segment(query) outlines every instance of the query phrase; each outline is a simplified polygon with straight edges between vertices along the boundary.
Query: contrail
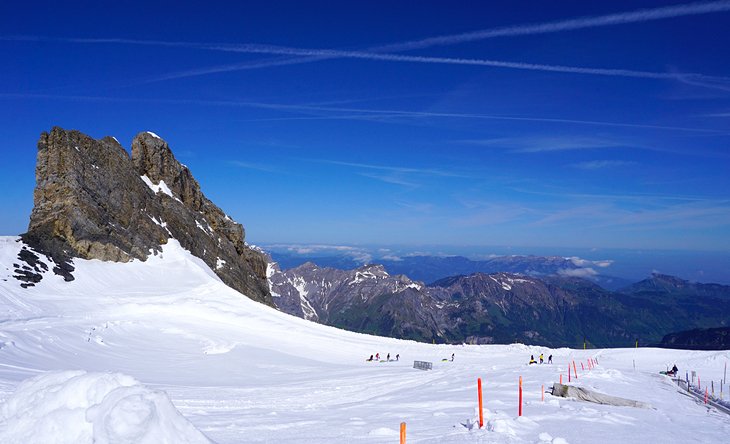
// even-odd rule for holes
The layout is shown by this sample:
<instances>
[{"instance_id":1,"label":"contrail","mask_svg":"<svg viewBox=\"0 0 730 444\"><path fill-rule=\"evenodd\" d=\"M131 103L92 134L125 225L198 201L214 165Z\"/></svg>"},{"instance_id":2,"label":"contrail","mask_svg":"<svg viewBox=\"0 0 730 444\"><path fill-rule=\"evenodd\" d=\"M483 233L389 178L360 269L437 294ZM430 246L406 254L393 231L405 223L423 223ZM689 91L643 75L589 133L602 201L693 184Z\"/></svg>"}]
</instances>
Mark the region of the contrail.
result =
<instances>
[{"instance_id":1,"label":"contrail","mask_svg":"<svg viewBox=\"0 0 730 444\"><path fill-rule=\"evenodd\" d=\"M578 18L552 22L511 26L470 32L459 34L434 37L394 44L380 47L381 51L392 52L421 49L436 46L450 45L498 37L542 34L589 28L644 22L685 16L706 14L716 12L730 11L730 1L716 1L703 3L693 3L650 9L644 9L599 16Z\"/></svg>"},{"instance_id":2,"label":"contrail","mask_svg":"<svg viewBox=\"0 0 730 444\"><path fill-rule=\"evenodd\" d=\"M287 104L274 104L257 102L186 99L163 99L129 98L94 96L71 96L42 94L0 93L0 99L41 99L125 103L153 103L157 104L243 107L304 113L309 112L329 112L334 114L333 118L341 117L343 113L379 116L423 118L454 118L534 122L632 128L718 134L725 134L721 130L641 124L587 120L556 118L494 115L462 113L428 112L405 110L388 110Z\"/></svg>"},{"instance_id":3,"label":"contrail","mask_svg":"<svg viewBox=\"0 0 730 444\"><path fill-rule=\"evenodd\" d=\"M696 73L678 73L658 72L605 68L595 68L502 61L496 60L417 56L341 50L296 48L279 46L250 44L225 49L229 51L247 53L305 56L314 59L349 58L381 61L485 66L513 69L571 73L594 75L679 80L700 86L729 90L730 86L730 78L726 77L712 76ZM151 80L156 81L200 75L205 74L255 68L255 64L248 63L225 65L173 73ZM286 59L281 62L287 64Z\"/></svg>"},{"instance_id":4,"label":"contrail","mask_svg":"<svg viewBox=\"0 0 730 444\"><path fill-rule=\"evenodd\" d=\"M590 17L584 17L552 22L518 25L422 39L369 48L364 51L343 51L324 49L304 49L252 44L246 45L164 41L115 38L59 38L36 36L0 36L0 40L31 41L57 41L93 44L126 44L175 47L217 51L304 56L290 59L232 64L173 73L150 80L157 81L222 72L305 63L336 58L354 58L392 61L473 65L572 73L670 79L679 80L699 86L728 90L726 85L715 85L713 81L726 82L727 78L706 76L692 73L657 73L619 69L587 68L499 61L491 60L401 56L388 53L449 45L500 37L551 33L572 30L651 21L693 15L730 11L730 0L694 3Z\"/></svg>"},{"instance_id":5,"label":"contrail","mask_svg":"<svg viewBox=\"0 0 730 444\"><path fill-rule=\"evenodd\" d=\"M645 22L687 16L730 11L730 0L695 3L640 10L597 16L590 16L551 22L518 25L474 31L464 33L432 37L369 48L367 52L395 52L420 49L436 46L442 46L500 37L553 33L572 30ZM236 47L231 44L212 44L189 42L177 42L115 38L61 38L37 36L0 36L0 40L23 41L62 41L76 43L111 43L147 45L225 50Z\"/></svg>"}]
</instances>

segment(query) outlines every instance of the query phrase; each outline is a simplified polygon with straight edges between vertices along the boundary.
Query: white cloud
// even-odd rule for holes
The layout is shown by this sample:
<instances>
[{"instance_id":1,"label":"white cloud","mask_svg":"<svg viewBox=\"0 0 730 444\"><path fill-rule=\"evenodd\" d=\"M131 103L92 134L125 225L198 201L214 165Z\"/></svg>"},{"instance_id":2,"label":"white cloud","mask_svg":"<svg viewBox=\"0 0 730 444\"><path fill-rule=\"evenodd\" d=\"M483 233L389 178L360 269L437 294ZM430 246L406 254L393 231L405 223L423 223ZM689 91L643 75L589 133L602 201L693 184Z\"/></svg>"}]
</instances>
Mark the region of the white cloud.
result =
<instances>
[{"instance_id":1,"label":"white cloud","mask_svg":"<svg viewBox=\"0 0 730 444\"><path fill-rule=\"evenodd\" d=\"M579 267L587 267L596 266L604 268L611 266L614 260L600 260L596 261L584 259L575 256L573 257L567 258L575 265Z\"/></svg>"},{"instance_id":2,"label":"white cloud","mask_svg":"<svg viewBox=\"0 0 730 444\"><path fill-rule=\"evenodd\" d=\"M623 143L618 142L611 140L589 137L577 136L551 136L549 137L513 137L477 140L465 140L464 143L476 145L500 148L508 148L514 152L525 153L532 153L556 151L579 150L587 149L610 148L623 146Z\"/></svg>"},{"instance_id":3,"label":"white cloud","mask_svg":"<svg viewBox=\"0 0 730 444\"><path fill-rule=\"evenodd\" d=\"M635 165L637 163L632 161L610 160L596 160L592 161L588 161L570 164L569 166L576 168L587 170L594 170L606 168L613 168L618 167Z\"/></svg>"},{"instance_id":4,"label":"white cloud","mask_svg":"<svg viewBox=\"0 0 730 444\"><path fill-rule=\"evenodd\" d=\"M558 274L564 276L569 277L590 278L595 277L598 273L594 269L590 268L579 268L577 269L562 269L558 271Z\"/></svg>"}]
</instances>

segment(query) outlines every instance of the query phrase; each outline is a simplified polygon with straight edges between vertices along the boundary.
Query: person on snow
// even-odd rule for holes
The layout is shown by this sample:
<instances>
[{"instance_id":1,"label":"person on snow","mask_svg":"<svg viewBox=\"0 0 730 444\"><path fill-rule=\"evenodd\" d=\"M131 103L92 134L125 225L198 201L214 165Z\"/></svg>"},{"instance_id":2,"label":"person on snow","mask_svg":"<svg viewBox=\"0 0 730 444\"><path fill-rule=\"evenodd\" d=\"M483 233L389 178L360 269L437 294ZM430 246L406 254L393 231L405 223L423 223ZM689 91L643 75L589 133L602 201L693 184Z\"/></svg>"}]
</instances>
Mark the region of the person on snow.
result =
<instances>
[{"instance_id":1,"label":"person on snow","mask_svg":"<svg viewBox=\"0 0 730 444\"><path fill-rule=\"evenodd\" d=\"M543 364L544 360L542 352L539 356L539 363L542 364Z\"/></svg>"},{"instance_id":2,"label":"person on snow","mask_svg":"<svg viewBox=\"0 0 730 444\"><path fill-rule=\"evenodd\" d=\"M394 360L398 361L399 359L399 354L396 354L395 358L397 358Z\"/></svg>"},{"instance_id":3,"label":"person on snow","mask_svg":"<svg viewBox=\"0 0 730 444\"><path fill-rule=\"evenodd\" d=\"M548 364L552 364L552 355L549 355L548 360Z\"/></svg>"},{"instance_id":4,"label":"person on snow","mask_svg":"<svg viewBox=\"0 0 730 444\"><path fill-rule=\"evenodd\" d=\"M529 363L530 365L534 364L538 364L537 363L534 358L534 355L531 355Z\"/></svg>"},{"instance_id":5,"label":"person on snow","mask_svg":"<svg viewBox=\"0 0 730 444\"><path fill-rule=\"evenodd\" d=\"M390 362L390 353L388 353L387 356L386 360L389 362Z\"/></svg>"},{"instance_id":6,"label":"person on snow","mask_svg":"<svg viewBox=\"0 0 730 444\"><path fill-rule=\"evenodd\" d=\"M366 360L368 361L373 361L373 355L371 354L369 358L369 359Z\"/></svg>"},{"instance_id":7,"label":"person on snow","mask_svg":"<svg viewBox=\"0 0 730 444\"><path fill-rule=\"evenodd\" d=\"M668 377L669 376L674 376L677 374L678 370L678 369L675 363L670 371L667 372Z\"/></svg>"},{"instance_id":8,"label":"person on snow","mask_svg":"<svg viewBox=\"0 0 730 444\"><path fill-rule=\"evenodd\" d=\"M378 360L379 362L380 358L379 351L377 354L376 352L375 359L376 360Z\"/></svg>"},{"instance_id":9,"label":"person on snow","mask_svg":"<svg viewBox=\"0 0 730 444\"><path fill-rule=\"evenodd\" d=\"M452 363L454 361L454 357L455 357L454 353L452 353L451 358Z\"/></svg>"}]
</instances>

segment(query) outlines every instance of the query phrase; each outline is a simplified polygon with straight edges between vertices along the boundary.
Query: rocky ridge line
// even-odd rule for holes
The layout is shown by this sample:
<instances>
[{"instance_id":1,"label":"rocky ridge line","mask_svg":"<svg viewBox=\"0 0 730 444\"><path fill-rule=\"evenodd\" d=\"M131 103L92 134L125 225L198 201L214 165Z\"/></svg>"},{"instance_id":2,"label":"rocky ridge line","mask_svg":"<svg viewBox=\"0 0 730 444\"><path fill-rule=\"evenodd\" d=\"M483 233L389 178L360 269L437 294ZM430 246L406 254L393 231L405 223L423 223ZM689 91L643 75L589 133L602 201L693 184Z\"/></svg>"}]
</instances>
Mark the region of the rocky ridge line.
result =
<instances>
[{"instance_id":1,"label":"rocky ridge line","mask_svg":"<svg viewBox=\"0 0 730 444\"><path fill-rule=\"evenodd\" d=\"M125 262L135 259L144 260L151 254L157 254L170 238L176 238L184 248L205 261L226 284L255 300L273 306L266 278L267 261L263 254L245 245L245 230L205 196L188 168L176 160L167 143L154 133L140 132L133 140L131 157L116 139L109 137L96 140L78 131L55 127L48 133L43 133L38 143L34 205L28 230L21 239L38 253L45 254L54 263L53 271L68 280L73 280L72 258L97 259L106 261Z\"/></svg>"}]
</instances>

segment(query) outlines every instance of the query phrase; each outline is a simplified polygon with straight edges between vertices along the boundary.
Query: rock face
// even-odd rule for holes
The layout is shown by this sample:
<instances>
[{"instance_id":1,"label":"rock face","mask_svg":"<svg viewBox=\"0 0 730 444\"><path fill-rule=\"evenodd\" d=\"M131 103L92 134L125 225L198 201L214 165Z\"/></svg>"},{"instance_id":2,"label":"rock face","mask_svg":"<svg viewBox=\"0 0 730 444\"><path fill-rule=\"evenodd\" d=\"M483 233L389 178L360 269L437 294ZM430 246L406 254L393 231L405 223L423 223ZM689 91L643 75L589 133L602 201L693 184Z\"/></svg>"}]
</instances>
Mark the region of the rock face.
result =
<instances>
[{"instance_id":1,"label":"rock face","mask_svg":"<svg viewBox=\"0 0 730 444\"><path fill-rule=\"evenodd\" d=\"M382 265L367 265L351 270L342 270L318 266L310 262L282 272L272 265L270 276L271 291L276 305L282 311L314 321L354 331L401 338L423 340L438 337L441 333L436 319L441 317L438 302L425 293L423 283L413 281L403 275L389 275Z\"/></svg>"},{"instance_id":2,"label":"rock face","mask_svg":"<svg viewBox=\"0 0 730 444\"><path fill-rule=\"evenodd\" d=\"M132 157L112 136L97 140L78 132L54 127L50 133L43 133L38 144L34 205L28 231L22 238L29 246L53 259L55 272L68 280L73 280L71 258L98 259L106 261L126 262L135 259L144 260L151 254L157 254L172 236L194 255L204 260L226 284L257 301L273 306L266 279L267 262L263 254L246 246L243 227L231 219L205 196L188 168L177 161L166 142L151 132L137 134L132 143Z\"/></svg>"},{"instance_id":3,"label":"rock face","mask_svg":"<svg viewBox=\"0 0 730 444\"><path fill-rule=\"evenodd\" d=\"M662 340L658 345L660 347L678 349L703 350L726 350L730 349L730 327L720 327L718 328L696 329L687 331L672 333L664 336Z\"/></svg>"}]
</instances>

